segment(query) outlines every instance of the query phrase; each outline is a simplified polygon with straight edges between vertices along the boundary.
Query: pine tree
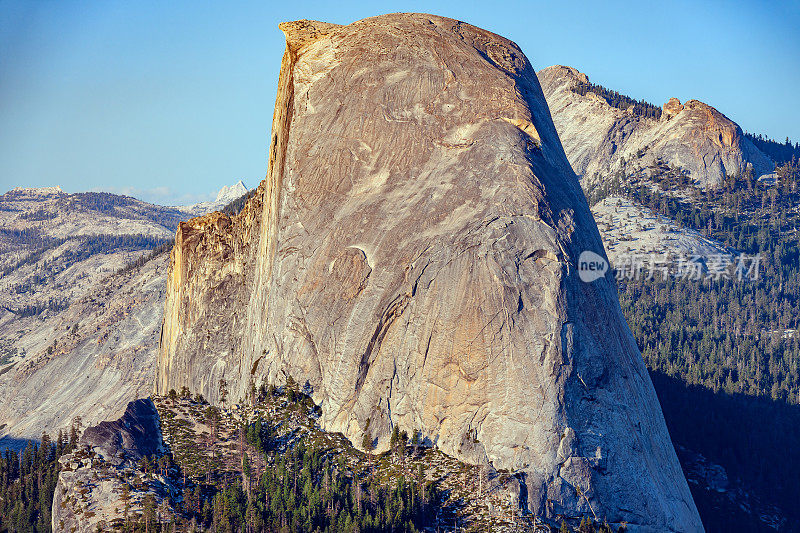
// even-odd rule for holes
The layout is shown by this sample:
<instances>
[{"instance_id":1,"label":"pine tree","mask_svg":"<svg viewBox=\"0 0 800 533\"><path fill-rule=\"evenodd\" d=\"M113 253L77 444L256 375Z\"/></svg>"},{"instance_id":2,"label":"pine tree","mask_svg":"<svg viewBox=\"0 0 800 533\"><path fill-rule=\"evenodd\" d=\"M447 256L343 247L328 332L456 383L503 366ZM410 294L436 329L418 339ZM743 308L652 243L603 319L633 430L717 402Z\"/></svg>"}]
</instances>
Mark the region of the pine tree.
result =
<instances>
[{"instance_id":1,"label":"pine tree","mask_svg":"<svg viewBox=\"0 0 800 533\"><path fill-rule=\"evenodd\" d=\"M148 493L145 497L143 503L143 510L146 532L150 532L150 524L156 521L155 511L156 513L156 505L155 498L152 493Z\"/></svg>"},{"instance_id":2,"label":"pine tree","mask_svg":"<svg viewBox=\"0 0 800 533\"><path fill-rule=\"evenodd\" d=\"M222 405L224 409L227 394L228 396L228 386L227 382L224 378L220 378L219 383L219 393Z\"/></svg>"},{"instance_id":3,"label":"pine tree","mask_svg":"<svg viewBox=\"0 0 800 533\"><path fill-rule=\"evenodd\" d=\"M365 431L362 440L362 447L367 453L371 453L373 451L375 446L373 436L367 431Z\"/></svg>"}]
</instances>

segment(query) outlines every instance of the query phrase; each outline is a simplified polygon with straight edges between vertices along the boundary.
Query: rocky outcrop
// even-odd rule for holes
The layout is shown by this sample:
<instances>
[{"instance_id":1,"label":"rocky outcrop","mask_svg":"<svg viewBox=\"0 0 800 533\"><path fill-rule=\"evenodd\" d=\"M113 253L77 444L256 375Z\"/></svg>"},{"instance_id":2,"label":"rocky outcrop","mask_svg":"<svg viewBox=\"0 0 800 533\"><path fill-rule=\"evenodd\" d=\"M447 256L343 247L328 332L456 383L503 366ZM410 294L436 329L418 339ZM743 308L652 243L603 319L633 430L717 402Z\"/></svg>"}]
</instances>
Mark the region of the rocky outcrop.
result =
<instances>
[{"instance_id":1,"label":"rocky outcrop","mask_svg":"<svg viewBox=\"0 0 800 533\"><path fill-rule=\"evenodd\" d=\"M577 174L590 183L606 179L620 172L628 175L636 174L658 162L675 169L684 171L700 185L716 185L727 175L745 172L750 167L755 177L772 172L774 164L747 139L739 126L714 108L696 100L689 100L683 106L677 98L672 98L664 105L661 120L642 116L610 106L605 100L590 93L582 96L573 90L577 85L588 81L586 75L571 67L551 66L538 73L557 130L561 138L566 154Z\"/></svg>"},{"instance_id":2,"label":"rocky outcrop","mask_svg":"<svg viewBox=\"0 0 800 533\"><path fill-rule=\"evenodd\" d=\"M163 445L160 428L159 415L152 401L148 398L133 401L129 403L122 417L114 421L104 421L96 426L87 428L81 437L81 444L87 446L113 466L134 466L143 458L163 451Z\"/></svg>"},{"instance_id":3,"label":"rocky outcrop","mask_svg":"<svg viewBox=\"0 0 800 533\"><path fill-rule=\"evenodd\" d=\"M180 492L171 479L163 477L161 469L147 472L137 467L140 460L146 456L154 460L166 451L161 435L159 413L150 398L131 401L122 417L112 422L102 422L97 426L86 428L75 451L60 457L59 462L61 467L54 493L51 516L52 531L78 533L117 530L130 520L140 518L143 511L145 497L152 496L157 507L168 510L168 499L179 500ZM123 494L127 491L127 501Z\"/></svg>"},{"instance_id":4,"label":"rocky outcrop","mask_svg":"<svg viewBox=\"0 0 800 533\"><path fill-rule=\"evenodd\" d=\"M526 506L542 517L597 515L642 531L697 531L703 529L673 449L649 376L620 310L613 280L605 277L590 284L579 281L576 259L585 249L606 257L595 223L562 148L536 75L521 50L508 40L462 22L429 15L395 13L341 26L305 21L280 25L287 37L274 116L267 177L238 216L212 215L180 224L172 252L156 385L159 394L186 386L220 403L220 380L227 382L228 402L244 400L255 385L295 379L323 406L320 423L360 444L366 435L386 450L392 427L421 431L425 441L458 458L522 473Z\"/></svg>"},{"instance_id":5,"label":"rocky outcrop","mask_svg":"<svg viewBox=\"0 0 800 533\"><path fill-rule=\"evenodd\" d=\"M671 97L668 102L663 105L662 118L664 120L668 120L680 113L684 108L679 99Z\"/></svg>"},{"instance_id":6,"label":"rocky outcrop","mask_svg":"<svg viewBox=\"0 0 800 533\"><path fill-rule=\"evenodd\" d=\"M616 269L619 276L632 276L640 269L640 275L663 277L667 271L677 274L683 269L700 268L696 275L707 275L709 266L735 262L734 251L690 228L680 227L673 221L630 199L611 195L592 206L592 212L599 228L610 263Z\"/></svg>"}]
</instances>

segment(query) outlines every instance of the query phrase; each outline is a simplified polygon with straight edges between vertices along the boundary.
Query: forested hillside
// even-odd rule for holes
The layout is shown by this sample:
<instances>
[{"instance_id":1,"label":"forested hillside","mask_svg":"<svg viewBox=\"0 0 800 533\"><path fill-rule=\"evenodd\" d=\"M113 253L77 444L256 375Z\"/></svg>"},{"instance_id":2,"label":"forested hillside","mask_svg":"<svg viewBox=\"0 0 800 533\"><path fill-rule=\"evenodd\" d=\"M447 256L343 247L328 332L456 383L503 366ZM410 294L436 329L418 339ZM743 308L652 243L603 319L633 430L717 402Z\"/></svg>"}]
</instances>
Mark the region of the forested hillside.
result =
<instances>
[{"instance_id":1,"label":"forested hillside","mask_svg":"<svg viewBox=\"0 0 800 533\"><path fill-rule=\"evenodd\" d=\"M725 467L729 474L744 481L764 498L778 505L795 524L800 517L794 504L799 498L800 461L796 452L800 447L800 286L798 230L800 195L800 169L796 160L777 167L775 182L754 180L750 175L730 177L718 188L689 188L680 173L663 173L651 181L626 181L623 177L586 194L593 203L610 194L626 196L749 257L758 257L757 270L738 279L732 267L724 274L695 279L641 275L635 278L623 277L618 281L621 306L653 377L674 443L691 448ZM713 500L692 486L703 520L718 519L731 513L704 508Z\"/></svg>"},{"instance_id":2,"label":"forested hillside","mask_svg":"<svg viewBox=\"0 0 800 533\"><path fill-rule=\"evenodd\" d=\"M716 392L739 393L795 404L800 403L800 274L798 270L798 203L800 199L800 170L795 162L779 167L777 183L773 185L747 177L730 177L721 188L693 189L689 199L673 194L668 181L656 184L655 188L641 184L626 187L626 193L652 209L739 252L758 259L757 270L740 280L731 270L715 279L694 280L656 277L652 279L620 280L620 296L631 328L650 367L672 376L679 376L688 383L702 385Z\"/></svg>"},{"instance_id":3,"label":"forested hillside","mask_svg":"<svg viewBox=\"0 0 800 533\"><path fill-rule=\"evenodd\" d=\"M791 162L800 158L800 143L792 143L787 136L785 143L781 143L761 134L755 134L745 133L745 136L760 150L767 155L778 165L780 165Z\"/></svg>"},{"instance_id":4,"label":"forested hillside","mask_svg":"<svg viewBox=\"0 0 800 533\"><path fill-rule=\"evenodd\" d=\"M318 424L319 408L291 380L285 387L254 387L246 405L227 408L212 406L187 389L154 399L168 451L144 457L130 469L114 470L95 450L79 447L62 461L68 470L58 483L54 522L66 530L79 526L79 531L178 531L397 532L470 530L507 532L532 530L536 519L521 512L517 498L520 490L519 478L513 473L464 464L422 443L420 437L395 427L389 451L380 454L358 451L341 434L322 431ZM585 522L581 531L611 532L610 526ZM223 391L227 384L222 379L219 384Z\"/></svg>"},{"instance_id":5,"label":"forested hillside","mask_svg":"<svg viewBox=\"0 0 800 533\"><path fill-rule=\"evenodd\" d=\"M58 460L62 455L73 452L77 444L80 421L76 419L68 435L60 432L54 443L47 434L43 434L39 442L29 441L22 451L18 453L7 448L0 458L0 531L10 531L24 533L51 532L51 506L60 468Z\"/></svg>"}]
</instances>

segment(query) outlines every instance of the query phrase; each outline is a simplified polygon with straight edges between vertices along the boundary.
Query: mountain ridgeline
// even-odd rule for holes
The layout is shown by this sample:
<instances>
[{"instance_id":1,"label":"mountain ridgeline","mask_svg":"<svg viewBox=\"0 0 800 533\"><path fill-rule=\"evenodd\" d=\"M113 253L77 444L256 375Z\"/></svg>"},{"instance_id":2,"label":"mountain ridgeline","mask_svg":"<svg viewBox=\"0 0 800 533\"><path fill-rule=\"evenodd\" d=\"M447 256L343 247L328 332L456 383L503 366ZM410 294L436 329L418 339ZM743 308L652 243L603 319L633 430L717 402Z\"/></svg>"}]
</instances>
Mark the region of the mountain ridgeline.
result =
<instances>
[{"instance_id":1,"label":"mountain ridgeline","mask_svg":"<svg viewBox=\"0 0 800 533\"><path fill-rule=\"evenodd\" d=\"M75 416L81 416L89 426L120 414L129 402L151 391L163 305L167 257L178 222L211 209L223 208L233 200L246 195L248 189L240 182L221 190L214 201L187 207L167 207L147 203L131 197L99 192L67 194L58 187L38 188L17 188L0 196L0 399L0 448L25 446L24 439L38 439L44 431L53 434L68 427Z\"/></svg>"},{"instance_id":2,"label":"mountain ridgeline","mask_svg":"<svg viewBox=\"0 0 800 533\"><path fill-rule=\"evenodd\" d=\"M582 79L573 86L572 91L582 96L591 93L604 99L612 107L625 111L629 111L635 115L657 119L661 118L662 110L661 108L643 100L637 100L613 90L608 89L600 85L591 82L587 79Z\"/></svg>"},{"instance_id":3,"label":"mountain ridgeline","mask_svg":"<svg viewBox=\"0 0 800 533\"><path fill-rule=\"evenodd\" d=\"M649 174L648 168L657 163L665 165L701 186L717 186L727 176L750 172L756 177L773 172L776 162L759 149L737 124L708 104L695 100L682 103L676 98L671 99L657 112L654 106L591 83L586 75L573 68L558 65L542 69L538 74L555 124L570 162L585 185L605 181L619 174L644 177Z\"/></svg>"}]
</instances>

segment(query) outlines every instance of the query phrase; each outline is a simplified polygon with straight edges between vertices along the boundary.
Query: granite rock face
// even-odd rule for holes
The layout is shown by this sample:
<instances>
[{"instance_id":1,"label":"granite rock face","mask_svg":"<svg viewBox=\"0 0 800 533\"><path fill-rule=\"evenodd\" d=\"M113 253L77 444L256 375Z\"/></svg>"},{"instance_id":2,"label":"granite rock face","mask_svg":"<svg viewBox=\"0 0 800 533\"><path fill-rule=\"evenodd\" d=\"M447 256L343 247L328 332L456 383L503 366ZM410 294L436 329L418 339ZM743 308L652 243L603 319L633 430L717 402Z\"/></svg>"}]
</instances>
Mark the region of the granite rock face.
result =
<instances>
[{"instance_id":1,"label":"granite rock face","mask_svg":"<svg viewBox=\"0 0 800 533\"><path fill-rule=\"evenodd\" d=\"M577 84L588 81L587 76L573 68L557 65L540 70L538 75L567 156L576 173L591 183L604 180L620 171L626 174L633 174L660 161L673 168L683 170L700 185L716 185L726 176L744 172L750 167L755 177L772 172L774 168L772 161L744 137L740 127L713 107L696 100L690 100L683 104L675 97L663 105L661 120L636 115L613 107L592 92L582 96L572 90Z\"/></svg>"},{"instance_id":2,"label":"granite rock face","mask_svg":"<svg viewBox=\"0 0 800 533\"><path fill-rule=\"evenodd\" d=\"M161 394L184 386L220 403L220 379L227 381L230 401L244 401L254 385L283 382L291 375L322 407L322 424L360 444L366 433L386 450L392 426L421 432L425 441L458 458L521 472L529 509L543 517L596 515L646 531L700 531L702 526L673 449L649 376L620 310L613 280L604 277L590 284L581 282L576 271L579 254L586 249L605 257L599 233L560 142L534 70L515 43L467 24L431 15L395 13L343 26L306 21L281 24L287 38L273 123L268 175L238 216L214 214L180 224L172 253L155 390Z\"/></svg>"},{"instance_id":3,"label":"granite rock face","mask_svg":"<svg viewBox=\"0 0 800 533\"><path fill-rule=\"evenodd\" d=\"M84 295L66 309L48 316L42 315L5 323L0 329L7 332L15 328L23 329L23 341L36 348L26 358L11 366L0 369L0 447L39 438L43 431L51 435L57 434L59 429L68 429L74 418L80 416L84 427L121 416L130 401L150 395L155 372L168 266L168 254L163 253L141 266L122 273L111 275L90 287Z\"/></svg>"},{"instance_id":4,"label":"granite rock face","mask_svg":"<svg viewBox=\"0 0 800 533\"><path fill-rule=\"evenodd\" d=\"M107 462L114 466L123 467L134 466L143 458L162 451L164 447L161 436L159 415L152 401L148 398L133 401L129 403L122 417L114 421L104 421L95 426L87 428L81 437L81 443L94 451Z\"/></svg>"}]
</instances>

